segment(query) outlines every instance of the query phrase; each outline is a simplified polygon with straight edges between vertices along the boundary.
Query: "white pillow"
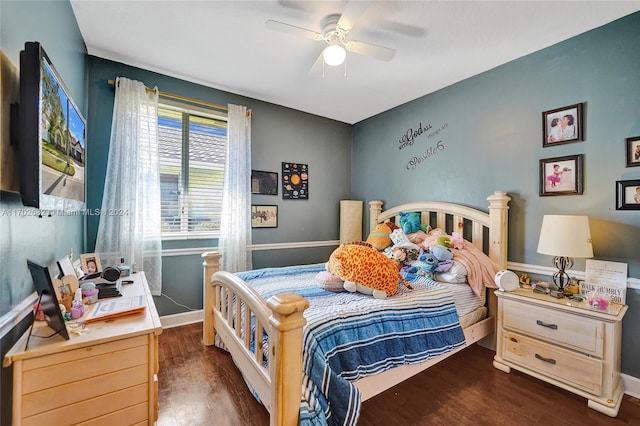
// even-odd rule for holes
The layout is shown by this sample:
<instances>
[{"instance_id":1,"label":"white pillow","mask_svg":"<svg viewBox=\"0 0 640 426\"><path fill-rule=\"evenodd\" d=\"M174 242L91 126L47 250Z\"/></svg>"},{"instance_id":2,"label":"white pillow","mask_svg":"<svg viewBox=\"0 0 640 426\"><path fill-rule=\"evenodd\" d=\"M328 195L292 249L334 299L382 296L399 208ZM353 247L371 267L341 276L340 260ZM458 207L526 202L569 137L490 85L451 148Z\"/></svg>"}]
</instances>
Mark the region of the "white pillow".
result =
<instances>
[{"instance_id":1,"label":"white pillow","mask_svg":"<svg viewBox=\"0 0 640 426\"><path fill-rule=\"evenodd\" d=\"M449 283L458 284L463 283L467 283L467 270L465 266L461 263L453 259L453 264L450 269L446 272L434 272L434 280Z\"/></svg>"}]
</instances>

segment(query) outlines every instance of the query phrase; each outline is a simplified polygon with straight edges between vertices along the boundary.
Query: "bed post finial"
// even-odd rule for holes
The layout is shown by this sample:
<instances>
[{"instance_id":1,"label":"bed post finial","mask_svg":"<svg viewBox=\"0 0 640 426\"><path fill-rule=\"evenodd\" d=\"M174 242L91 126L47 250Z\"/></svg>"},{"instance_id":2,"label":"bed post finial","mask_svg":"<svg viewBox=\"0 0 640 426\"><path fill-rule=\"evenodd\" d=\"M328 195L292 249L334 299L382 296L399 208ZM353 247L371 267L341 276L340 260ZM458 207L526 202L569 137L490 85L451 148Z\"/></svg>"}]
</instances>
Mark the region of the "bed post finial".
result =
<instances>
[{"instance_id":1,"label":"bed post finial","mask_svg":"<svg viewBox=\"0 0 640 426\"><path fill-rule=\"evenodd\" d=\"M217 252L206 252L201 255L203 259L203 304L204 308L203 319L203 343L208 346L213 345L215 337L215 331L213 327L214 317L212 306L215 306L215 293L211 281L213 274L219 270L221 254Z\"/></svg>"},{"instance_id":2,"label":"bed post finial","mask_svg":"<svg viewBox=\"0 0 640 426\"><path fill-rule=\"evenodd\" d=\"M489 214L490 218L489 237L489 256L502 270L507 267L507 243L508 234L507 217L509 208L508 204L511 199L504 191L496 191L486 199L489 201Z\"/></svg>"},{"instance_id":3,"label":"bed post finial","mask_svg":"<svg viewBox=\"0 0 640 426\"><path fill-rule=\"evenodd\" d=\"M370 208L370 218L369 222L370 232L373 231L378 222L378 218L382 211L383 202L378 200L373 200L369 202Z\"/></svg>"},{"instance_id":4,"label":"bed post finial","mask_svg":"<svg viewBox=\"0 0 640 426\"><path fill-rule=\"evenodd\" d=\"M302 368L303 328L307 321L304 317L304 310L309 307L309 301L297 294L288 292L275 295L268 299L267 305L272 311L272 315L269 319L270 324L276 332L269 336L269 372L271 384L271 397L270 426L276 426L293 425L298 423L303 366Z\"/></svg>"}]
</instances>

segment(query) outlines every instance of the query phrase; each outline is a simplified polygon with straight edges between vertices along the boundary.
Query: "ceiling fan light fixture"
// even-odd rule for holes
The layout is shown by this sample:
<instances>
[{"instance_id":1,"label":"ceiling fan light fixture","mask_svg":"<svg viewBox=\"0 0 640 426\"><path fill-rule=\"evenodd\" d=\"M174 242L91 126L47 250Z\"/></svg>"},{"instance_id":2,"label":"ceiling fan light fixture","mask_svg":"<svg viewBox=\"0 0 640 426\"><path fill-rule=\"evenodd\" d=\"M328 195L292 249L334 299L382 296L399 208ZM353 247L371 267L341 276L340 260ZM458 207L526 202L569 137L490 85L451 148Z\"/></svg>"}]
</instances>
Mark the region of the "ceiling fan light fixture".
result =
<instances>
[{"instance_id":1,"label":"ceiling fan light fixture","mask_svg":"<svg viewBox=\"0 0 640 426\"><path fill-rule=\"evenodd\" d=\"M346 55L346 51L343 46L337 44L333 44L326 47L323 52L323 58L325 63L330 66L337 66L343 63L345 59Z\"/></svg>"}]
</instances>

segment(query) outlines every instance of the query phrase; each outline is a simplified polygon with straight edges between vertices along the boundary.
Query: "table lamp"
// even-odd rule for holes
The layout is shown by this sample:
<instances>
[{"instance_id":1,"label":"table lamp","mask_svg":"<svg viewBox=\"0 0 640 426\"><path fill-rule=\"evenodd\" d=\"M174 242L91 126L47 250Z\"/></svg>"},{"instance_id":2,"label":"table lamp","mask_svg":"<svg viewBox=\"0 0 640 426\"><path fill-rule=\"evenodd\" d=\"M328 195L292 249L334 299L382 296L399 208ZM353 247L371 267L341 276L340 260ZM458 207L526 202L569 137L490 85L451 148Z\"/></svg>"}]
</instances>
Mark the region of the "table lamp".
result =
<instances>
[{"instance_id":1,"label":"table lamp","mask_svg":"<svg viewBox=\"0 0 640 426\"><path fill-rule=\"evenodd\" d=\"M558 270L553 276L553 282L561 291L569 282L571 277L564 271L573 267L573 260L570 258L589 258L593 257L593 252L588 217L577 215L544 215L542 223L537 251L538 253L555 256L553 261Z\"/></svg>"}]
</instances>

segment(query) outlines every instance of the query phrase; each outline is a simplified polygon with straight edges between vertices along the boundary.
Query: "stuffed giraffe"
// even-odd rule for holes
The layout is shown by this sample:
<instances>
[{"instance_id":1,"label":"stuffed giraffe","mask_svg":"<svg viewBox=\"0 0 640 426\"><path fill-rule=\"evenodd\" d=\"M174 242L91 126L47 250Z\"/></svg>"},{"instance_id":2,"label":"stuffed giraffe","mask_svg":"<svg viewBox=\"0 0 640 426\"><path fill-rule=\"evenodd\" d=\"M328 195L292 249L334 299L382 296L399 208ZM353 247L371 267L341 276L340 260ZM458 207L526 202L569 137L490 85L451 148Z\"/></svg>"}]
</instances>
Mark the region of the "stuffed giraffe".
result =
<instances>
[{"instance_id":1,"label":"stuffed giraffe","mask_svg":"<svg viewBox=\"0 0 640 426\"><path fill-rule=\"evenodd\" d=\"M332 253L327 264L327 270L345 281L344 288L348 291L353 292L357 291L361 293L371 295L375 298L382 299L396 294L399 280L407 287L412 288L400 274L396 263L366 243L353 243L340 246Z\"/></svg>"}]
</instances>

